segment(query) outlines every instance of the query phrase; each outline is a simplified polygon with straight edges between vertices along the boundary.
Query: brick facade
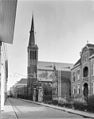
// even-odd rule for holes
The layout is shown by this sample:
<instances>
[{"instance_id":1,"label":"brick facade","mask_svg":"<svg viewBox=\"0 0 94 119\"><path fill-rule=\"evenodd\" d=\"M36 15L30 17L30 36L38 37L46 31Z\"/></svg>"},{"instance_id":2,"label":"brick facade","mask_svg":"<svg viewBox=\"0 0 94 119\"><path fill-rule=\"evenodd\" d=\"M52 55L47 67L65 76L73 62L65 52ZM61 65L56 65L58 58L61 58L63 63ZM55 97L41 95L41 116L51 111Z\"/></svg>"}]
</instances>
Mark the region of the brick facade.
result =
<instances>
[{"instance_id":1,"label":"brick facade","mask_svg":"<svg viewBox=\"0 0 94 119\"><path fill-rule=\"evenodd\" d=\"M37 79L37 69L38 55L38 48L36 44L35 43L34 30L34 26L33 15L32 17L32 22L31 27L29 40L28 49L28 64L27 71L28 75L27 73L28 77L27 85L28 89L28 97L33 100L33 96L35 99L34 95L36 94L34 94L35 90L35 87Z\"/></svg>"},{"instance_id":2,"label":"brick facade","mask_svg":"<svg viewBox=\"0 0 94 119\"><path fill-rule=\"evenodd\" d=\"M76 64L74 66L71 71L71 94L73 95L71 95L74 100L78 100L83 101L87 100L87 99L89 96L94 94L93 92L94 88L94 45L92 44L88 44L82 49L80 58Z\"/></svg>"}]
</instances>

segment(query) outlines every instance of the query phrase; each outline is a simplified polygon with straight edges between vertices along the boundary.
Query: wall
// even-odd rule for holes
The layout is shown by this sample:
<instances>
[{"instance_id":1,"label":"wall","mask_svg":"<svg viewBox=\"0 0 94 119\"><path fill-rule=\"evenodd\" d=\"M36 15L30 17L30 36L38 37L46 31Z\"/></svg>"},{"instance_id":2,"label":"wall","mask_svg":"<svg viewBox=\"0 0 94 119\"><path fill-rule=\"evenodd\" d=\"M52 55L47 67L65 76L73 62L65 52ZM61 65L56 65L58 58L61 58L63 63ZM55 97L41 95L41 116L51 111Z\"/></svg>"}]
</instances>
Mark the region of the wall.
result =
<instances>
[{"instance_id":1,"label":"wall","mask_svg":"<svg viewBox=\"0 0 94 119\"><path fill-rule=\"evenodd\" d=\"M7 57L7 53L6 44L2 43L1 50L1 110L3 110L4 106L4 105L6 98L7 94L6 96L7 92L7 82L8 74L8 70Z\"/></svg>"}]
</instances>

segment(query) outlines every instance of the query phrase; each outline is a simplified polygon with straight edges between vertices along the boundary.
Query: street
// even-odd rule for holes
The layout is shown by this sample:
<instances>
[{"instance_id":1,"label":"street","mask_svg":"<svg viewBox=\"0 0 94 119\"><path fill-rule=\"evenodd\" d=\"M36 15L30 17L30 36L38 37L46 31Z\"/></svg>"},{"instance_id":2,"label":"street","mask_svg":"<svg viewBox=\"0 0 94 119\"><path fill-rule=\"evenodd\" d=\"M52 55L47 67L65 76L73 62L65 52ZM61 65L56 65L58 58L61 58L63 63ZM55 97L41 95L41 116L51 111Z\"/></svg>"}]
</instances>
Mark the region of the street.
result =
<instances>
[{"instance_id":1,"label":"street","mask_svg":"<svg viewBox=\"0 0 94 119\"><path fill-rule=\"evenodd\" d=\"M75 118L73 119L77 118L84 119L84 117L74 114L73 114L59 110L43 106L35 104L30 102L26 102L22 100L13 98L10 98L9 100L13 108L13 109L15 112L17 119L55 119L68 118L70 119Z\"/></svg>"}]
</instances>

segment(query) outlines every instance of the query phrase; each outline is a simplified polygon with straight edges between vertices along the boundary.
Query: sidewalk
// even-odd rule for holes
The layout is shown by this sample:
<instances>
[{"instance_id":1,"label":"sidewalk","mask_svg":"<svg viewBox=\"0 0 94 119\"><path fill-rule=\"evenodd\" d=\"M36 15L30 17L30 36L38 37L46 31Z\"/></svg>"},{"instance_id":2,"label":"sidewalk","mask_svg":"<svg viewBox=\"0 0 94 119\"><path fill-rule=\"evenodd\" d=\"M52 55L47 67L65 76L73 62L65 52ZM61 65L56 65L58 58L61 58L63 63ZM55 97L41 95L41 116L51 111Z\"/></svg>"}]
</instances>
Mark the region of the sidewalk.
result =
<instances>
[{"instance_id":1,"label":"sidewalk","mask_svg":"<svg viewBox=\"0 0 94 119\"><path fill-rule=\"evenodd\" d=\"M1 119L17 119L14 111L13 108L8 99L7 100L5 104L3 112L2 110L1 113Z\"/></svg>"},{"instance_id":2,"label":"sidewalk","mask_svg":"<svg viewBox=\"0 0 94 119\"><path fill-rule=\"evenodd\" d=\"M75 114L80 115L87 118L94 118L94 113L91 113L83 111L76 110L63 107L56 106L42 103L32 101L28 100L20 99L22 100L33 103L40 105L41 105L52 108L64 111Z\"/></svg>"}]
</instances>

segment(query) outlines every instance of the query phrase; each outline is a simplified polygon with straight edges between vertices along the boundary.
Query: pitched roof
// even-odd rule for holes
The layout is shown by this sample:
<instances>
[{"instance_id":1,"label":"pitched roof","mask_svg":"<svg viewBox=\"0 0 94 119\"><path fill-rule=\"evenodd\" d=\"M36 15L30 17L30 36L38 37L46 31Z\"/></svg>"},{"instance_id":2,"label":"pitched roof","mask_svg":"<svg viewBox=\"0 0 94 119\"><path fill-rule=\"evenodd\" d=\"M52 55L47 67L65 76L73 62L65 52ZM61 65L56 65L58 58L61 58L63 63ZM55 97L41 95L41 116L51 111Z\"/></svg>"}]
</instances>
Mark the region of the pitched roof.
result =
<instances>
[{"instance_id":1,"label":"pitched roof","mask_svg":"<svg viewBox=\"0 0 94 119\"><path fill-rule=\"evenodd\" d=\"M81 64L81 58L73 65L75 66L79 64Z\"/></svg>"},{"instance_id":2,"label":"pitched roof","mask_svg":"<svg viewBox=\"0 0 94 119\"><path fill-rule=\"evenodd\" d=\"M55 65L56 70L68 70L69 71L73 66L73 64L71 63L64 63L52 62L38 61L38 71L39 69L43 70L41 69L46 70L53 70L53 69Z\"/></svg>"},{"instance_id":3,"label":"pitched roof","mask_svg":"<svg viewBox=\"0 0 94 119\"><path fill-rule=\"evenodd\" d=\"M34 30L34 20L33 19L34 19L32 15L32 19L30 34L29 41L29 45L27 46L34 46L35 45L35 41Z\"/></svg>"},{"instance_id":4,"label":"pitched roof","mask_svg":"<svg viewBox=\"0 0 94 119\"><path fill-rule=\"evenodd\" d=\"M87 44L88 47L94 47L94 44Z\"/></svg>"}]
</instances>

